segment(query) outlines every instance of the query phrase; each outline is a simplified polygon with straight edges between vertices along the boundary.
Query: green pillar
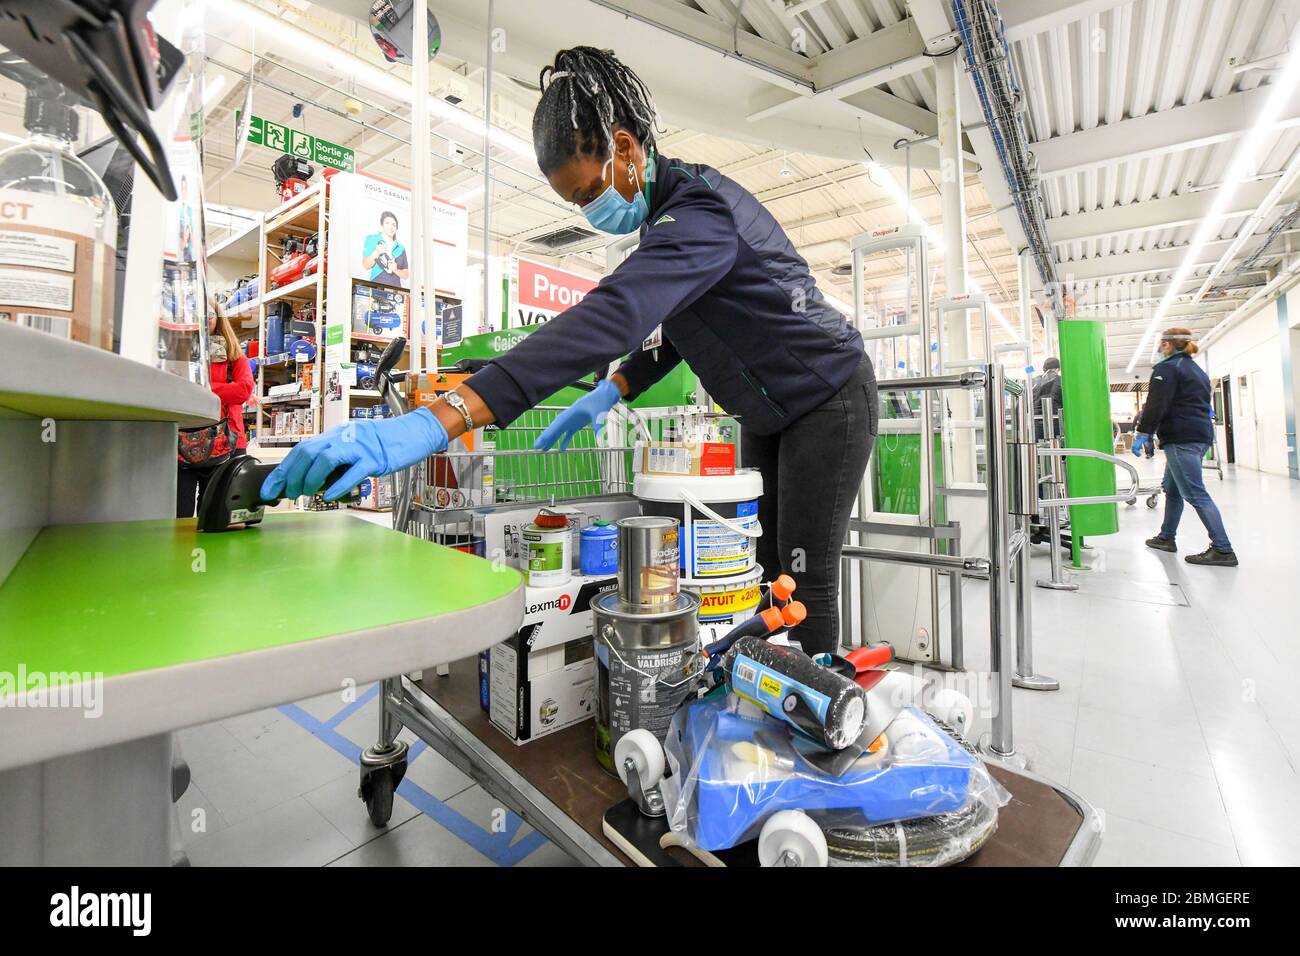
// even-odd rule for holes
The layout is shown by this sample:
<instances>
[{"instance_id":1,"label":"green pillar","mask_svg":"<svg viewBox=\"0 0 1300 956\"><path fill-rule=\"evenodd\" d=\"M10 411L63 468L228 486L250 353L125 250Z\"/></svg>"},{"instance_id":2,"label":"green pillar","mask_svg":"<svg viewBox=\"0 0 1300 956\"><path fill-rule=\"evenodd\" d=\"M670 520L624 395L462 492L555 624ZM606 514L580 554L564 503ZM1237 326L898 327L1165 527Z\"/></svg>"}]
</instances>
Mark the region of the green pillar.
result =
<instances>
[{"instance_id":1,"label":"green pillar","mask_svg":"<svg viewBox=\"0 0 1300 956\"><path fill-rule=\"evenodd\" d=\"M1104 322L1068 320L1058 323L1062 387L1062 409L1065 443L1070 448L1086 448L1109 454L1114 454ZM1065 460L1068 497L1114 496L1118 490L1114 463L1088 458L1072 457ZM1117 503L1070 507L1071 538L1117 533L1118 529Z\"/></svg>"}]
</instances>

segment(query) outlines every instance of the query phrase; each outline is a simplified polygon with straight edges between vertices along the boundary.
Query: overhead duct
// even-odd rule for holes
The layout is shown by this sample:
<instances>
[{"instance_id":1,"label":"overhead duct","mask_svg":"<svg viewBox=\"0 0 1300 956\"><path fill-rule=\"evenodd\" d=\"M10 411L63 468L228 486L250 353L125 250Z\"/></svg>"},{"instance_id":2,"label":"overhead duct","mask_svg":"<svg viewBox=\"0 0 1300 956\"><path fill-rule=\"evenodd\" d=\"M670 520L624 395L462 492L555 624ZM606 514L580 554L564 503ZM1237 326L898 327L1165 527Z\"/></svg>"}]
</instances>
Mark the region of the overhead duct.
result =
<instances>
[{"instance_id":1,"label":"overhead duct","mask_svg":"<svg viewBox=\"0 0 1300 956\"><path fill-rule=\"evenodd\" d=\"M1063 295L1058 283L1055 258L1048 238L1045 205L1036 163L1020 109L1025 97L1014 70L1002 20L991 0L951 0L952 12L965 53L967 71L971 77L1030 251L1044 288L1051 296L1057 318L1064 318Z\"/></svg>"}]
</instances>

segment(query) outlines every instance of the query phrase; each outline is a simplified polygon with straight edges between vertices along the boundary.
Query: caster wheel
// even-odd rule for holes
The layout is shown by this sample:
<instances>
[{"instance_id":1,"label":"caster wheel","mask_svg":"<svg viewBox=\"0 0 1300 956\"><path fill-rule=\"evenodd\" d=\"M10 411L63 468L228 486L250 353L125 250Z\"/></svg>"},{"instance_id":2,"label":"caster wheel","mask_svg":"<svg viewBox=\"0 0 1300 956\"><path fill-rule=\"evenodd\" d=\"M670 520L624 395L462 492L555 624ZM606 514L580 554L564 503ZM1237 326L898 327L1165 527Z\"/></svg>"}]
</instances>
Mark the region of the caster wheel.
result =
<instances>
[{"instance_id":1,"label":"caster wheel","mask_svg":"<svg viewBox=\"0 0 1300 956\"><path fill-rule=\"evenodd\" d=\"M1126 506L1131 507L1135 505L1137 500L1134 496L1134 498L1130 498L1125 502Z\"/></svg>"},{"instance_id":2,"label":"caster wheel","mask_svg":"<svg viewBox=\"0 0 1300 956\"><path fill-rule=\"evenodd\" d=\"M819 827L804 812L795 810L777 812L764 823L758 839L758 853L761 866L824 867L828 866L828 852L825 836Z\"/></svg>"},{"instance_id":3,"label":"caster wheel","mask_svg":"<svg viewBox=\"0 0 1300 956\"><path fill-rule=\"evenodd\" d=\"M372 746L361 753L358 795L364 802L371 821L376 827L385 827L391 817L394 795L407 770L407 745L401 741L396 741L390 747L378 750Z\"/></svg>"},{"instance_id":4,"label":"caster wheel","mask_svg":"<svg viewBox=\"0 0 1300 956\"><path fill-rule=\"evenodd\" d=\"M391 818L395 792L406 771L407 763L403 762L363 772L358 794L364 802L371 822L377 827L385 827Z\"/></svg>"},{"instance_id":5,"label":"caster wheel","mask_svg":"<svg viewBox=\"0 0 1300 956\"><path fill-rule=\"evenodd\" d=\"M1157 508L1158 500L1157 496L1153 495L1146 499L1146 504L1149 509L1153 509Z\"/></svg>"},{"instance_id":6,"label":"caster wheel","mask_svg":"<svg viewBox=\"0 0 1300 956\"><path fill-rule=\"evenodd\" d=\"M964 740L970 728L974 717L973 704L967 696L953 689L945 688L936 693L927 710L933 717L953 728Z\"/></svg>"},{"instance_id":7,"label":"caster wheel","mask_svg":"<svg viewBox=\"0 0 1300 956\"><path fill-rule=\"evenodd\" d=\"M653 733L644 729L637 729L626 734L618 741L614 751L614 765L625 786L628 782L628 771L624 765L629 756L633 761L643 788L648 790L658 785L664 774L665 762L663 747Z\"/></svg>"}]
</instances>

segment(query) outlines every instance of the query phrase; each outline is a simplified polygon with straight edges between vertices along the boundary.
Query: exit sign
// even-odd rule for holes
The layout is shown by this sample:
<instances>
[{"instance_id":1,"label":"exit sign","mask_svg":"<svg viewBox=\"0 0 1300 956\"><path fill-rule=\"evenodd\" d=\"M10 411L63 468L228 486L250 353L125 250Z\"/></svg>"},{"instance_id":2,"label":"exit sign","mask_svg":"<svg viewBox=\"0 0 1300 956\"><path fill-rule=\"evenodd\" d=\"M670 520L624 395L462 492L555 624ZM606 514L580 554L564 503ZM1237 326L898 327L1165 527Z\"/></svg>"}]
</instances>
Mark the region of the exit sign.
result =
<instances>
[{"instance_id":1,"label":"exit sign","mask_svg":"<svg viewBox=\"0 0 1300 956\"><path fill-rule=\"evenodd\" d=\"M250 143L293 155L318 164L347 172L355 172L355 152L351 149L330 142L303 131L272 122L254 114L250 116L248 139ZM238 131L240 118L238 110L235 115L236 131Z\"/></svg>"}]
</instances>

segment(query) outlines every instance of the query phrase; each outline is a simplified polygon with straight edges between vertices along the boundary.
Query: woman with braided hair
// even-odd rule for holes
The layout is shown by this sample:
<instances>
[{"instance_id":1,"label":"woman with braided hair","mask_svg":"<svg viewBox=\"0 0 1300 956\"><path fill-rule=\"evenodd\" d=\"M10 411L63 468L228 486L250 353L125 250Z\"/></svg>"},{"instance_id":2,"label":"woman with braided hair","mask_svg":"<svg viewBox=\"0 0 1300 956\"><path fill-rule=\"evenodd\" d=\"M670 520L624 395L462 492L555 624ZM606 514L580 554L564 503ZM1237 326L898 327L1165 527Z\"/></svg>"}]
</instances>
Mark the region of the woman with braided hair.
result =
<instances>
[{"instance_id":1,"label":"woman with braided hair","mask_svg":"<svg viewBox=\"0 0 1300 956\"><path fill-rule=\"evenodd\" d=\"M859 334L821 294L809 269L773 216L747 190L710 167L657 155L654 100L643 82L610 51L579 46L561 51L541 73L542 96L534 114L533 137L539 167L558 196L576 206L593 228L615 235L641 231L638 247L578 303L524 339L430 408L394 419L353 422L350 441L327 434L298 445L264 486L263 497L312 493L340 463L354 466L325 496L338 497L363 477L397 470L445 448L450 437L491 422L507 424L552 393L598 368L599 385L556 418L534 447L566 446L588 424L599 433L609 410L621 399L634 399L685 360L711 398L741 422L743 463L762 472L760 562L770 578L784 571L795 575L808 615L797 636L808 653L833 651L839 644L838 565L850 515L877 430L876 383ZM630 356L607 378L603 370L625 356Z\"/></svg>"}]
</instances>

